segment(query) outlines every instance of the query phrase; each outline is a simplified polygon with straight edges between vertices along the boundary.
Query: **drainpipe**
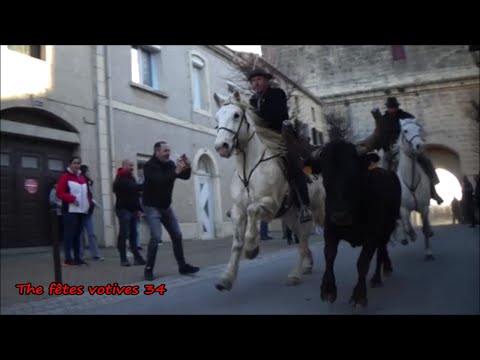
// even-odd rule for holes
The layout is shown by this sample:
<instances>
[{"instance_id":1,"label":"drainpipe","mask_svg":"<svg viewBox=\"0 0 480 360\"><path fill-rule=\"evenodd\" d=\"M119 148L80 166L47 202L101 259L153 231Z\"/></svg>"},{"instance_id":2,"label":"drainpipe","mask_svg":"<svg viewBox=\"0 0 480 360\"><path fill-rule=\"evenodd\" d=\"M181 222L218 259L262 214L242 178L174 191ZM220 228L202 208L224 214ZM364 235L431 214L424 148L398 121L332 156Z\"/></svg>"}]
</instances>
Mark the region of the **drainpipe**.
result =
<instances>
[{"instance_id":1,"label":"drainpipe","mask_svg":"<svg viewBox=\"0 0 480 360\"><path fill-rule=\"evenodd\" d=\"M113 119L112 92L110 56L109 45L104 45L105 62L106 84L107 106L108 125L109 141L109 147L110 169L109 175L111 184L113 181L116 168L115 159L114 160L115 152L114 134ZM112 193L110 197L111 221L114 235L114 239L116 239L115 223L113 194Z\"/></svg>"}]
</instances>

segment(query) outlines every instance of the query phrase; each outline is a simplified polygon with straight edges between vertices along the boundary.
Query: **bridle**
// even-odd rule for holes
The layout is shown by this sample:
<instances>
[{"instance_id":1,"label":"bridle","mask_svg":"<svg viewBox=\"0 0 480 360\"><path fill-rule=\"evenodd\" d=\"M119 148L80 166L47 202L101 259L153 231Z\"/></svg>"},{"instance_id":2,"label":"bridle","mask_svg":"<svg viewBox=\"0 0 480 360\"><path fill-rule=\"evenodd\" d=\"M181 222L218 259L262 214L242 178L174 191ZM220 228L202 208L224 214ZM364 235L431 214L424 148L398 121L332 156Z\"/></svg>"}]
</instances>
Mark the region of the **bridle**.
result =
<instances>
[{"instance_id":1,"label":"bridle","mask_svg":"<svg viewBox=\"0 0 480 360\"><path fill-rule=\"evenodd\" d=\"M220 130L224 130L230 133L234 134L233 140L233 144L228 155L231 156L234 150L238 151L243 152L238 146L239 146L239 139L238 141L240 131L244 122L247 124L247 133L249 133L250 129L250 125L247 120L246 117L246 113L243 109L241 118L240 123L236 131L234 131L228 128L224 127L219 127L218 124L215 128L217 131L217 135ZM222 107L228 105L236 105L231 102L225 102L222 106ZM252 139L255 134L255 132L253 132L251 136L249 138L247 144Z\"/></svg>"},{"instance_id":2,"label":"bridle","mask_svg":"<svg viewBox=\"0 0 480 360\"><path fill-rule=\"evenodd\" d=\"M233 144L231 148L228 156L230 157L234 150L236 150L235 155L242 154L243 156L243 179L238 173L238 175L244 186L247 190L248 195L250 195L249 188L249 183L252 175L255 169L262 163L272 159L280 156L280 153L269 157L265 159L266 148L263 152L261 157L252 168L247 177L246 170L246 154L244 150L239 147L239 140L238 140L240 131L244 121L247 125L247 135L250 131L250 125L246 117L246 111L240 108L242 112L241 120L236 132L228 128L216 126L217 134L220 130L224 130L230 133L234 134L233 140ZM254 130L248 139L247 144L249 143L256 133ZM222 104L222 107L228 105L233 105L238 106L230 102L226 102Z\"/></svg>"}]
</instances>

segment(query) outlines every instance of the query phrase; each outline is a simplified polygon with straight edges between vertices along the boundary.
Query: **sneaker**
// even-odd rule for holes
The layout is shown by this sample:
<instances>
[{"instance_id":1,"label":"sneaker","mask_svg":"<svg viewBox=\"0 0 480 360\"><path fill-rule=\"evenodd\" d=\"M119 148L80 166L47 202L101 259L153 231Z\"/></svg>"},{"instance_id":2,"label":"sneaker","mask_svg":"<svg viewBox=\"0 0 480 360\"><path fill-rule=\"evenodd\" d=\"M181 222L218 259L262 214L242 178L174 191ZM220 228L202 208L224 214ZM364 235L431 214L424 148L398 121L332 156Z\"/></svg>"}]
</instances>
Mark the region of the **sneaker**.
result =
<instances>
[{"instance_id":1,"label":"sneaker","mask_svg":"<svg viewBox=\"0 0 480 360\"><path fill-rule=\"evenodd\" d=\"M74 260L70 259L66 259L64 262L64 264L65 266L76 265L74 262Z\"/></svg>"},{"instance_id":2,"label":"sneaker","mask_svg":"<svg viewBox=\"0 0 480 360\"><path fill-rule=\"evenodd\" d=\"M134 260L134 265L146 265L146 264L145 260L141 257L139 257Z\"/></svg>"},{"instance_id":3,"label":"sneaker","mask_svg":"<svg viewBox=\"0 0 480 360\"><path fill-rule=\"evenodd\" d=\"M179 271L181 275L191 274L195 273L199 271L199 267L193 266L189 264L185 264L185 265L179 267Z\"/></svg>"},{"instance_id":4,"label":"sneaker","mask_svg":"<svg viewBox=\"0 0 480 360\"><path fill-rule=\"evenodd\" d=\"M104 258L100 256L95 256L91 258L93 259L91 260L100 261L104 261Z\"/></svg>"},{"instance_id":5,"label":"sneaker","mask_svg":"<svg viewBox=\"0 0 480 360\"><path fill-rule=\"evenodd\" d=\"M123 266L127 267L131 266L131 265L128 260L124 259L126 260L122 260L121 262L121 266Z\"/></svg>"},{"instance_id":6,"label":"sneaker","mask_svg":"<svg viewBox=\"0 0 480 360\"><path fill-rule=\"evenodd\" d=\"M150 281L154 280L153 271L153 269L149 267L146 267L144 273L144 280L149 281Z\"/></svg>"},{"instance_id":7,"label":"sneaker","mask_svg":"<svg viewBox=\"0 0 480 360\"><path fill-rule=\"evenodd\" d=\"M72 265L87 265L89 264L84 261L85 260L80 259L77 259L73 260L73 262L74 264Z\"/></svg>"}]
</instances>

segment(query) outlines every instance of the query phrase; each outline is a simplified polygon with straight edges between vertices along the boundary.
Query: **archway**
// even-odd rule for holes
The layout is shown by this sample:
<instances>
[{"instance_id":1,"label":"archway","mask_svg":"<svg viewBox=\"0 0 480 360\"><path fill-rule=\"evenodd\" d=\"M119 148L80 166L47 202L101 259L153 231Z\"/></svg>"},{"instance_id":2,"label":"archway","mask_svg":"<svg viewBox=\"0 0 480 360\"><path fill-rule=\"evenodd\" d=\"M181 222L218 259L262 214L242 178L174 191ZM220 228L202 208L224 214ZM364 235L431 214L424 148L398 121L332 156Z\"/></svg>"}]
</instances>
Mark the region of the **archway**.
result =
<instances>
[{"instance_id":1,"label":"archway","mask_svg":"<svg viewBox=\"0 0 480 360\"><path fill-rule=\"evenodd\" d=\"M426 148L426 154L432 161L440 181L440 183L435 186L437 193L441 196L444 201L440 207L433 198L430 201L430 220L433 225L443 225L455 223L454 215L459 211L459 202L462 197L462 191L461 182L462 176L460 158L456 151L446 146L439 144L429 144ZM419 224L422 222L417 219Z\"/></svg>"}]
</instances>

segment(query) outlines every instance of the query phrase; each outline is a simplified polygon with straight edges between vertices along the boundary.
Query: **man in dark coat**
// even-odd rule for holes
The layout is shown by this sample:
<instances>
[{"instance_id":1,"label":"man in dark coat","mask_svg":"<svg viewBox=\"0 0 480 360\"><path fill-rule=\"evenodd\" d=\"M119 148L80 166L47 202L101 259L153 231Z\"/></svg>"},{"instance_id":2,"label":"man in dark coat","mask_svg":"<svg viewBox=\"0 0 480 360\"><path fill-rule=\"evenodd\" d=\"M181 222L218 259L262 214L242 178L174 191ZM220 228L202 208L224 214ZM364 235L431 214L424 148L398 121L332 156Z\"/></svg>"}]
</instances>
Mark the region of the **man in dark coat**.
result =
<instances>
[{"instance_id":1,"label":"man in dark coat","mask_svg":"<svg viewBox=\"0 0 480 360\"><path fill-rule=\"evenodd\" d=\"M145 261L140 254L137 247L137 233L136 229L138 220L143 212L139 196L138 186L133 174L134 169L134 165L132 161L126 159L122 161L122 167L117 170L117 174L113 184L113 190L116 196L115 208L119 223L119 231L117 245L120 255L121 266L130 266L127 256L126 249L126 241L129 240L130 248L134 257L134 265L145 265Z\"/></svg>"},{"instance_id":2,"label":"man in dark coat","mask_svg":"<svg viewBox=\"0 0 480 360\"><path fill-rule=\"evenodd\" d=\"M312 220L312 214L309 208L310 204L306 176L303 170L304 160L298 146L299 140L289 119L286 94L282 89L271 87L270 80L274 77L263 69L257 68L249 74L248 79L255 94L250 99L250 105L254 107L258 116L263 120L265 127L282 134L286 144L287 152L286 156L288 180L291 182L297 193L301 208L300 217L300 222L307 222Z\"/></svg>"},{"instance_id":3,"label":"man in dark coat","mask_svg":"<svg viewBox=\"0 0 480 360\"><path fill-rule=\"evenodd\" d=\"M378 110L379 109L374 109L372 113L376 121L376 126L373 133L359 144L361 150L365 152L369 152L382 149L387 153L390 149L390 148L398 138L400 134L401 128L400 119L414 118L413 115L400 109L400 105L395 97L388 97L386 104L387 110L382 116ZM430 183L431 197L440 205L443 201L436 191L435 186L440 182L430 159L423 154L417 155L417 161L430 179Z\"/></svg>"}]
</instances>

